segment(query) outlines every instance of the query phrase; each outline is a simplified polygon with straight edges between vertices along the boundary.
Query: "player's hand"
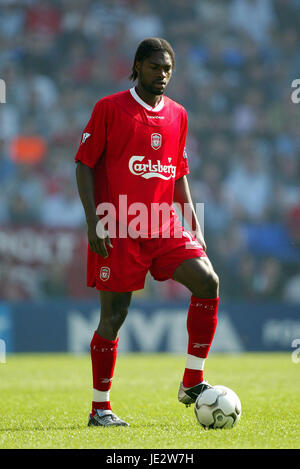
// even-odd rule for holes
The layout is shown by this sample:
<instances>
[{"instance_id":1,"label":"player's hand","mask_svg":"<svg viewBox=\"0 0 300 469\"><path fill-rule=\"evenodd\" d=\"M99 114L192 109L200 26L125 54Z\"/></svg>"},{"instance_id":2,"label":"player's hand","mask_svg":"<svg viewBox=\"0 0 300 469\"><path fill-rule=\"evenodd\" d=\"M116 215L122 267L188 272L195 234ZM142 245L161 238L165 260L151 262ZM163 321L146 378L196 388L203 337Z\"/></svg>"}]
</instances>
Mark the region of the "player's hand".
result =
<instances>
[{"instance_id":1,"label":"player's hand","mask_svg":"<svg viewBox=\"0 0 300 469\"><path fill-rule=\"evenodd\" d=\"M108 233L99 219L97 219L88 223L88 241L90 249L97 254L105 258L108 257L108 253L107 246L113 248L110 238Z\"/></svg>"}]
</instances>

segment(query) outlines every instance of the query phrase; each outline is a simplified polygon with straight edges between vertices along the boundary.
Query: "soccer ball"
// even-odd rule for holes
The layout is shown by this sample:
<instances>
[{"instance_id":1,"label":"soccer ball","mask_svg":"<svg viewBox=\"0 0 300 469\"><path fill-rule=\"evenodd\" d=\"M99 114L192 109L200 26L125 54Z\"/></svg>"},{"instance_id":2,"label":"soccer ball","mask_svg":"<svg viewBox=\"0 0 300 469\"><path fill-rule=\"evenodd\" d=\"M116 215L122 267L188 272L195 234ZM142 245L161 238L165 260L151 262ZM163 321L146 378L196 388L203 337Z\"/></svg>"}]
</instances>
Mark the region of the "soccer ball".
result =
<instances>
[{"instance_id":1,"label":"soccer ball","mask_svg":"<svg viewBox=\"0 0 300 469\"><path fill-rule=\"evenodd\" d=\"M216 428L230 428L237 424L241 416L241 403L239 398L233 390L221 385L217 385L207 389L200 393L195 403L194 410L197 420L201 426L207 429Z\"/></svg>"}]
</instances>

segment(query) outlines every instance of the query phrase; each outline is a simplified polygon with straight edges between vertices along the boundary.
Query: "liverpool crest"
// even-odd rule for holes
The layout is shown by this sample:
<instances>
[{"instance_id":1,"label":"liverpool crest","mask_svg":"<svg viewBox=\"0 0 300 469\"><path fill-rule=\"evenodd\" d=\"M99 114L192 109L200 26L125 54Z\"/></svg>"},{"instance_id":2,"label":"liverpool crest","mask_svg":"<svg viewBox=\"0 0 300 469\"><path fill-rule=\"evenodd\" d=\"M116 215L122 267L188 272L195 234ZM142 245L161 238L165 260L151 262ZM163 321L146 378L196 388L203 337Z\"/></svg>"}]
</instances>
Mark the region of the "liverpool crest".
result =
<instances>
[{"instance_id":1,"label":"liverpool crest","mask_svg":"<svg viewBox=\"0 0 300 469\"><path fill-rule=\"evenodd\" d=\"M110 275L110 268L108 267L101 267L100 272L100 279L103 281L107 281L109 279Z\"/></svg>"},{"instance_id":2,"label":"liverpool crest","mask_svg":"<svg viewBox=\"0 0 300 469\"><path fill-rule=\"evenodd\" d=\"M162 138L161 134L157 133L153 133L152 135L151 133L151 147L156 150L160 148L162 143Z\"/></svg>"}]
</instances>

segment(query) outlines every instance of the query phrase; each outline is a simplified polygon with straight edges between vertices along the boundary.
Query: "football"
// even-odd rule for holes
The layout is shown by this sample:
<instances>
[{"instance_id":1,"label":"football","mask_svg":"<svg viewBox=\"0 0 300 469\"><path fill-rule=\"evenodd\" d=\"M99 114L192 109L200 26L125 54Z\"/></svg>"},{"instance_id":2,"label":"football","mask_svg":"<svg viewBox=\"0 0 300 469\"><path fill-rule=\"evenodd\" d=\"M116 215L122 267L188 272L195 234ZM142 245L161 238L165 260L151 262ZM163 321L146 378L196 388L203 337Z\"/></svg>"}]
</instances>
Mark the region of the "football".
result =
<instances>
[{"instance_id":1,"label":"football","mask_svg":"<svg viewBox=\"0 0 300 469\"><path fill-rule=\"evenodd\" d=\"M241 403L239 398L235 392L229 388L221 385L216 385L208 389L207 389L200 393L195 403L194 410L197 420L201 426L207 429L230 428L234 426L239 422L241 415Z\"/></svg>"}]
</instances>

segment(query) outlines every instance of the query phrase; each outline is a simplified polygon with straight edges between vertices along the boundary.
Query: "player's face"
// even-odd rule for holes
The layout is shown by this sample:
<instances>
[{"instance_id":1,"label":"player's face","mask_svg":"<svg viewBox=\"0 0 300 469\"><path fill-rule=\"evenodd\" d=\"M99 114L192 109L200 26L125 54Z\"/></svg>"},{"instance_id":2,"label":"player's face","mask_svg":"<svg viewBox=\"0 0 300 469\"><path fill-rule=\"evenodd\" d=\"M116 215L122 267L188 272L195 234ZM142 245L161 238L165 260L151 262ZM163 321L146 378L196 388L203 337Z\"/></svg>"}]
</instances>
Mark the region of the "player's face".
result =
<instances>
[{"instance_id":1,"label":"player's face","mask_svg":"<svg viewBox=\"0 0 300 469\"><path fill-rule=\"evenodd\" d=\"M154 95L159 95L163 94L167 86L172 74L172 61L169 53L165 52L154 52L150 57L145 59L141 62L137 62L136 67L138 75L138 79L139 85L147 92Z\"/></svg>"}]
</instances>

